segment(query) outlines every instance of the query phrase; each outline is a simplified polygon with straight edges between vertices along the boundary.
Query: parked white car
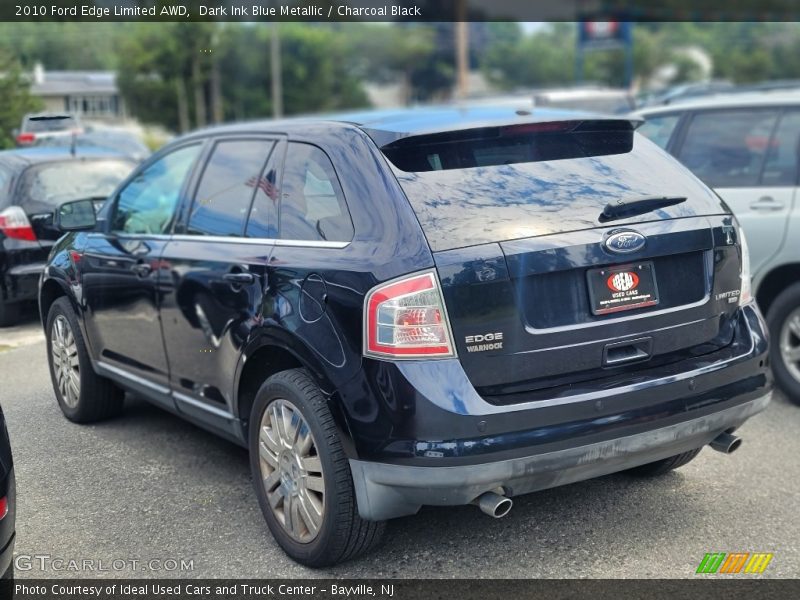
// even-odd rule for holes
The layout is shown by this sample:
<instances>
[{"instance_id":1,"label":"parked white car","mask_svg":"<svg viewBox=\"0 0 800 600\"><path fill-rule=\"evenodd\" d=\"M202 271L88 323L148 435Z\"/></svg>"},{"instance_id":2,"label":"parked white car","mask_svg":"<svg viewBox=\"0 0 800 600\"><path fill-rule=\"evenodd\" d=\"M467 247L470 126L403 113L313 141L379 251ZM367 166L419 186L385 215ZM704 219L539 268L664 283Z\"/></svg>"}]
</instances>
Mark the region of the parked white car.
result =
<instances>
[{"instance_id":1,"label":"parked white car","mask_svg":"<svg viewBox=\"0 0 800 600\"><path fill-rule=\"evenodd\" d=\"M767 319L771 336L771 358L776 381L790 399L800 404L800 202L798 198L800 155L800 90L750 93L729 93L706 96L666 106L641 110L637 114L647 120L638 130L673 155L716 191L730 207L743 227L749 244L752 266L754 294Z\"/></svg>"}]
</instances>

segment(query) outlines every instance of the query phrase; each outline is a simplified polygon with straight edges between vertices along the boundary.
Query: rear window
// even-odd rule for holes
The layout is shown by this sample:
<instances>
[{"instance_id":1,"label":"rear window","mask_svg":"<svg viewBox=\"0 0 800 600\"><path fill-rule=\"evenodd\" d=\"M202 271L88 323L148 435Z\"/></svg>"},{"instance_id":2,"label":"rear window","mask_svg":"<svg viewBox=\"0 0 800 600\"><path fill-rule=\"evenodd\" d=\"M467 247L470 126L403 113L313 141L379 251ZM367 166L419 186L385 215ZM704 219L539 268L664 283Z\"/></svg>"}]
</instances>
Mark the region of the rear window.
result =
<instances>
[{"instance_id":1,"label":"rear window","mask_svg":"<svg viewBox=\"0 0 800 600\"><path fill-rule=\"evenodd\" d=\"M618 154L630 152L633 142L633 125L627 121L590 121L586 122L554 122L486 128L404 138L386 146L382 150L387 157L397 168L407 172L421 172L472 168Z\"/></svg>"},{"instance_id":2,"label":"rear window","mask_svg":"<svg viewBox=\"0 0 800 600\"><path fill-rule=\"evenodd\" d=\"M77 127L77 122L72 116L48 116L46 117L31 117L26 120L23 127L24 132L36 133L53 132L69 130Z\"/></svg>"},{"instance_id":3,"label":"rear window","mask_svg":"<svg viewBox=\"0 0 800 600\"><path fill-rule=\"evenodd\" d=\"M106 199L132 170L135 163L114 159L108 160L76 160L48 163L31 167L25 173L20 183L20 194L26 204L31 203L53 207L72 200L83 199Z\"/></svg>"},{"instance_id":4,"label":"rear window","mask_svg":"<svg viewBox=\"0 0 800 600\"><path fill-rule=\"evenodd\" d=\"M621 144L605 145L610 152L600 152L604 144L594 144L596 152L572 153L570 159L500 162L495 159L507 150L501 145L489 146L494 154L488 164L456 169L453 154L465 153L468 157L483 158L488 147L477 144L463 144L467 148L421 148L405 153L419 162L421 167L414 172L394 171L398 180L413 208L431 247L435 251L592 228L600 224L598 219L606 204L628 198L663 196L690 198L688 202L651 212L641 219L657 219L690 216L700 211L720 212L718 199L682 166L645 137L635 133L630 151L626 152ZM429 161L432 155L444 156L441 169L433 169ZM564 157L564 144L555 151L542 148L543 153ZM580 144L565 144L567 148L586 149ZM417 166L402 162L405 167Z\"/></svg>"}]
</instances>

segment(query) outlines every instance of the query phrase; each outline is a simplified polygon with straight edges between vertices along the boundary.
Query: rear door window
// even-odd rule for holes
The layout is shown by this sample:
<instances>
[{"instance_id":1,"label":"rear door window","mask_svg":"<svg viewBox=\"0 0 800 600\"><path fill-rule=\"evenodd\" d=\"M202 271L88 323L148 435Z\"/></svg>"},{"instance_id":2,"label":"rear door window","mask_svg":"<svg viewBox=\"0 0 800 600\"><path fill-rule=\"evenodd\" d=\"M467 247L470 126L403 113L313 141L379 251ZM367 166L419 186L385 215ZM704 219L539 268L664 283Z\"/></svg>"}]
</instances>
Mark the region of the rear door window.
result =
<instances>
[{"instance_id":1,"label":"rear door window","mask_svg":"<svg viewBox=\"0 0 800 600\"><path fill-rule=\"evenodd\" d=\"M778 117L778 111L770 109L733 109L731 110L705 111L696 113L692 119L678 155L679 160L711 187L749 187L760 185L761 173Z\"/></svg>"},{"instance_id":2,"label":"rear door window","mask_svg":"<svg viewBox=\"0 0 800 600\"><path fill-rule=\"evenodd\" d=\"M666 115L657 115L646 117L646 121L636 130L644 135L663 149L666 149L677 124L680 119L681 114L670 114Z\"/></svg>"},{"instance_id":3,"label":"rear door window","mask_svg":"<svg viewBox=\"0 0 800 600\"><path fill-rule=\"evenodd\" d=\"M281 163L285 148L285 143L281 142L274 147L264 168L255 183L254 196L246 229L246 236L250 238L257 238L274 239L278 237L277 221L278 205L280 196L279 185L279 177L282 167Z\"/></svg>"},{"instance_id":4,"label":"rear door window","mask_svg":"<svg viewBox=\"0 0 800 600\"><path fill-rule=\"evenodd\" d=\"M188 221L188 234L241 237L244 233L244 229L255 191L259 188L259 179L266 161L274 145L274 141L263 139L251 139L247 140L225 140L216 144L201 176Z\"/></svg>"},{"instance_id":5,"label":"rear door window","mask_svg":"<svg viewBox=\"0 0 800 600\"><path fill-rule=\"evenodd\" d=\"M798 178L798 163L800 159L800 111L792 110L783 114L774 136L770 143L760 183L765 186L793 186L797 184Z\"/></svg>"},{"instance_id":6,"label":"rear door window","mask_svg":"<svg viewBox=\"0 0 800 600\"><path fill-rule=\"evenodd\" d=\"M280 238L288 240L349 242L355 232L342 190L330 159L321 149L309 144L293 142L288 144L282 183L282 192L280 210Z\"/></svg>"}]
</instances>

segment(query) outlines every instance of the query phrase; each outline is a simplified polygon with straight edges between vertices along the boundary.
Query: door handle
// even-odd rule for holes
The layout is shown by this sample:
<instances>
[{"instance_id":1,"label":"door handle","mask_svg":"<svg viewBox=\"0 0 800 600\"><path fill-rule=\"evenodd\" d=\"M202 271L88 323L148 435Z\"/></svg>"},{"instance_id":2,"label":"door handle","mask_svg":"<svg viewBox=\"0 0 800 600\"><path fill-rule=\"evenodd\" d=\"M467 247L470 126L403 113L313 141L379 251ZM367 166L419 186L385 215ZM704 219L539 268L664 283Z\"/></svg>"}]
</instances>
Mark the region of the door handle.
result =
<instances>
[{"instance_id":1,"label":"door handle","mask_svg":"<svg viewBox=\"0 0 800 600\"><path fill-rule=\"evenodd\" d=\"M149 263L143 262L138 262L132 266L132 270L140 277L145 277L149 275L152 271L152 267Z\"/></svg>"},{"instance_id":2,"label":"door handle","mask_svg":"<svg viewBox=\"0 0 800 600\"><path fill-rule=\"evenodd\" d=\"M784 209L784 203L776 200L770 196L763 196L750 204L750 208L757 211L776 211Z\"/></svg>"},{"instance_id":3,"label":"door handle","mask_svg":"<svg viewBox=\"0 0 800 600\"><path fill-rule=\"evenodd\" d=\"M251 284L255 281L255 277L252 273L248 272L234 272L230 273L226 273L222 278L232 284L237 285Z\"/></svg>"}]
</instances>

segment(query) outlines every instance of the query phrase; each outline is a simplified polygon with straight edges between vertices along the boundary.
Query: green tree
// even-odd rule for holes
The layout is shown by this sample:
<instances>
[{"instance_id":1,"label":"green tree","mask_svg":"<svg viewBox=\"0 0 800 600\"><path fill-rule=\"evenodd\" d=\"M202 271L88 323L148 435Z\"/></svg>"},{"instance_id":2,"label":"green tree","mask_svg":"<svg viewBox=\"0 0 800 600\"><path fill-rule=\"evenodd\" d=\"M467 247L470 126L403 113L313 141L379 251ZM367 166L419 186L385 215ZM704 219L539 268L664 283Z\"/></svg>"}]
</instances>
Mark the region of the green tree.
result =
<instances>
[{"instance_id":1,"label":"green tree","mask_svg":"<svg viewBox=\"0 0 800 600\"><path fill-rule=\"evenodd\" d=\"M18 61L10 56L5 52L0 52L0 97L2 101L0 105L0 148L14 148L15 142L13 135L13 130L19 127L21 120L25 113L37 110L41 107L41 102L29 94L30 85L23 73Z\"/></svg>"}]
</instances>

